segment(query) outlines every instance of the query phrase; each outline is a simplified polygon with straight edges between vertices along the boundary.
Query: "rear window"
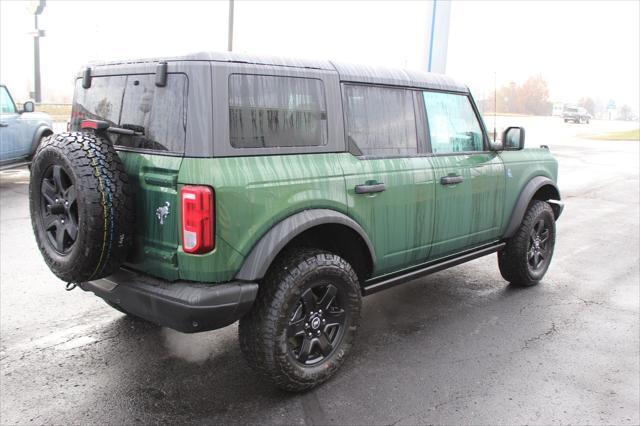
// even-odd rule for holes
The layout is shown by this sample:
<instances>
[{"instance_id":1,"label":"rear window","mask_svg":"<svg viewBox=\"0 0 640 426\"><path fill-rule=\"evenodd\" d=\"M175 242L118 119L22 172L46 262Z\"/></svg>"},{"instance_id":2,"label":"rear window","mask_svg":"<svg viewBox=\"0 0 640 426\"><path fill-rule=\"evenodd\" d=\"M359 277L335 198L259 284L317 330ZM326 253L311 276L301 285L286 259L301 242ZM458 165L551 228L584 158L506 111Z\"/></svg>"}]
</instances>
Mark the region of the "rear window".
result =
<instances>
[{"instance_id":1,"label":"rear window","mask_svg":"<svg viewBox=\"0 0 640 426\"><path fill-rule=\"evenodd\" d=\"M141 130L145 133L140 136L118 135L110 133L109 136L116 147L121 147L138 150L168 151L174 153L183 153L186 134L186 115L187 79L184 74L169 74L166 87L155 87L155 74L93 77L90 89L83 89L81 79L76 81L75 97L72 113L72 128L78 129L80 121L87 119L104 120L115 126Z\"/></svg>"},{"instance_id":2,"label":"rear window","mask_svg":"<svg viewBox=\"0 0 640 426\"><path fill-rule=\"evenodd\" d=\"M274 76L234 74L229 77L229 110L230 142L234 148L260 148L322 146L327 144L327 116L323 81L316 79Z\"/></svg>"}]
</instances>

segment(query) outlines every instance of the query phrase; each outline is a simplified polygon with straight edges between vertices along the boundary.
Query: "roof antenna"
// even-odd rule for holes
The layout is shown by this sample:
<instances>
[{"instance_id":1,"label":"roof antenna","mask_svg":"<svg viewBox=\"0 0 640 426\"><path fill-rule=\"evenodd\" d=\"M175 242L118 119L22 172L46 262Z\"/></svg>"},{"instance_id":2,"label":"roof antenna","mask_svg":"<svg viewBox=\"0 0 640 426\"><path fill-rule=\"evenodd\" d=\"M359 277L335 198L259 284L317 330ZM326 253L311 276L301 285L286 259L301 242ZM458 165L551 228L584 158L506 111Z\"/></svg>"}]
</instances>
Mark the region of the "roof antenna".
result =
<instances>
[{"instance_id":1,"label":"roof antenna","mask_svg":"<svg viewBox=\"0 0 640 426\"><path fill-rule=\"evenodd\" d=\"M494 135L494 143L496 142L497 138L496 118L497 112L497 79L496 75L497 75L496 71L494 71L494 127L493 131Z\"/></svg>"}]
</instances>

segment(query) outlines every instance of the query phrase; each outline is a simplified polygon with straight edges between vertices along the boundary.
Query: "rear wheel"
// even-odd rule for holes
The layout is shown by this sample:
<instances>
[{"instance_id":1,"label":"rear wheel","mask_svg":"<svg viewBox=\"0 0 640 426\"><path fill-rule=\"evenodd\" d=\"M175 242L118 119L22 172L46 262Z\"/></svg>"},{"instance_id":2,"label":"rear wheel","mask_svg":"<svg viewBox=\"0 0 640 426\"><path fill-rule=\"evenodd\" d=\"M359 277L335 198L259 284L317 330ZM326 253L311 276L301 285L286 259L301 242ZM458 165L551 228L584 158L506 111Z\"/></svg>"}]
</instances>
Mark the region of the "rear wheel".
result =
<instances>
[{"instance_id":1,"label":"rear wheel","mask_svg":"<svg viewBox=\"0 0 640 426\"><path fill-rule=\"evenodd\" d=\"M341 257L325 251L310 249L299 249L282 255L265 278L259 289L257 299L251 312L240 320L239 331L241 349L248 361L256 370L282 389L289 391L299 391L311 388L329 379L341 367L353 344L360 316L361 296L357 277L351 266Z\"/></svg>"},{"instance_id":2,"label":"rear wheel","mask_svg":"<svg viewBox=\"0 0 640 426\"><path fill-rule=\"evenodd\" d=\"M515 285L528 286L537 284L544 276L550 264L554 249L555 241L555 219L551 206L544 201L534 200L530 205L517 232L507 243L506 247L498 253L498 261L501 274L504 279Z\"/></svg>"}]
</instances>

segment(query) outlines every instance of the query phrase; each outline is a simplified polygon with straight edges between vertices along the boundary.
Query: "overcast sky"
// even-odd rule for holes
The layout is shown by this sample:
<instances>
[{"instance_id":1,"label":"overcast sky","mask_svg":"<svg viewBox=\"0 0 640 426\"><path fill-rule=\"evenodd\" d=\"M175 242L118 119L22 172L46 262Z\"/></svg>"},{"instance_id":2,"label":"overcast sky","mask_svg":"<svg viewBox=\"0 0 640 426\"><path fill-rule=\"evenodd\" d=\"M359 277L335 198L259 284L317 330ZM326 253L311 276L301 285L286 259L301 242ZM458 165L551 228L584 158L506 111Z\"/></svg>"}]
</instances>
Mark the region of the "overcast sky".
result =
<instances>
[{"instance_id":1,"label":"overcast sky","mask_svg":"<svg viewBox=\"0 0 640 426\"><path fill-rule=\"evenodd\" d=\"M552 101L574 102L584 95L607 101L613 98L618 105L627 103L638 113L640 98L640 1L625 1L455 1L451 9L447 73L467 83L479 98L492 92L495 71L499 84L510 81L522 82L530 75L540 73L549 81ZM72 95L72 80L76 71L87 61L171 55L201 51L226 51L228 2L180 1L48 1L39 22L47 34L41 41L43 97L50 101L69 101ZM424 62L426 33L430 4L426 2L382 1L307 1L237 1L235 5L234 51L327 59L419 69ZM24 100L33 88L33 39L28 33L34 28L29 2L0 1L0 80L9 86L18 100Z\"/></svg>"}]
</instances>

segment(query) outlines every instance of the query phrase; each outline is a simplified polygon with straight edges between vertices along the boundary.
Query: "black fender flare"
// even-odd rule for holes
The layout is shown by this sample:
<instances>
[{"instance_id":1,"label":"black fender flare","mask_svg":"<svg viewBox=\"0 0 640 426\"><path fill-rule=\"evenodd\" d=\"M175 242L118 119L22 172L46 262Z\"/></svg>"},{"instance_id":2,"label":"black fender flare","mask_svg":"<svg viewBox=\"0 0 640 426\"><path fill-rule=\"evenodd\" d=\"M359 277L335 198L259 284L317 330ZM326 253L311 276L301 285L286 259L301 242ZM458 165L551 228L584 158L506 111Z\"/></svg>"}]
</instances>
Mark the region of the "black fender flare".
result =
<instances>
[{"instance_id":1,"label":"black fender flare","mask_svg":"<svg viewBox=\"0 0 640 426\"><path fill-rule=\"evenodd\" d=\"M556 184L549 178L542 176L536 176L529 181L522 190L515 204L505 232L503 238L509 238L513 236L518 229L523 219L529 204L538 190L545 186L552 186L552 196L548 200L552 205L554 211L555 219L558 219L563 209L563 204L560 200L560 192Z\"/></svg>"},{"instance_id":2,"label":"black fender flare","mask_svg":"<svg viewBox=\"0 0 640 426\"><path fill-rule=\"evenodd\" d=\"M286 218L274 226L267 232L263 236L253 248L245 259L240 271L236 275L234 279L244 281L257 281L263 278L272 262L280 252L291 240L305 231L319 225L328 224L340 224L348 227L360 235L368 248L372 262L375 266L375 252L372 244L366 233L356 221L344 214L330 209L311 209L302 211Z\"/></svg>"},{"instance_id":3,"label":"black fender flare","mask_svg":"<svg viewBox=\"0 0 640 426\"><path fill-rule=\"evenodd\" d=\"M49 135L53 134L53 130L49 126L45 125L41 125L34 134L32 142L30 151L29 158L33 157L40 141L44 135Z\"/></svg>"}]
</instances>

